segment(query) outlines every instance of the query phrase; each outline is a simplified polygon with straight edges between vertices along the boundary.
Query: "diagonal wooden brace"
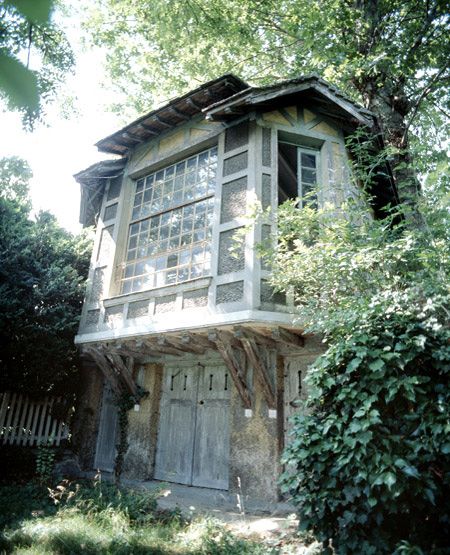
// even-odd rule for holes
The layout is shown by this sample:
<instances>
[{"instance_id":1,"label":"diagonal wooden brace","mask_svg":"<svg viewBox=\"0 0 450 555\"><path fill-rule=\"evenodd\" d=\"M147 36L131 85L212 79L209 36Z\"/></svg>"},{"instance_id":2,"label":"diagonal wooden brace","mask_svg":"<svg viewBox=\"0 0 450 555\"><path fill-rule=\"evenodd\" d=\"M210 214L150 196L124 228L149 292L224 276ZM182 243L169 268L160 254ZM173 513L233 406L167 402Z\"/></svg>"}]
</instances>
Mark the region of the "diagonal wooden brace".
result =
<instances>
[{"instance_id":1,"label":"diagonal wooden brace","mask_svg":"<svg viewBox=\"0 0 450 555\"><path fill-rule=\"evenodd\" d=\"M276 409L276 399L266 362L263 357L258 355L258 350L254 341L248 338L241 337L240 340L246 354L261 385L265 399L269 408Z\"/></svg>"}]
</instances>

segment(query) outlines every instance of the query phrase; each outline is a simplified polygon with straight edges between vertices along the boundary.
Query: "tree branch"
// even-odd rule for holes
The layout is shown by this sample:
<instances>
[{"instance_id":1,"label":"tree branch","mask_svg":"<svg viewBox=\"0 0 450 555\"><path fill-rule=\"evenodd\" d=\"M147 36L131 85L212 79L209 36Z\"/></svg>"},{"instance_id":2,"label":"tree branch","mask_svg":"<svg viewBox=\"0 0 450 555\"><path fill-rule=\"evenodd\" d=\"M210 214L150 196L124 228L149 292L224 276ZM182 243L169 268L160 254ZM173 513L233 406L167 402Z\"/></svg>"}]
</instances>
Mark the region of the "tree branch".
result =
<instances>
[{"instance_id":1,"label":"tree branch","mask_svg":"<svg viewBox=\"0 0 450 555\"><path fill-rule=\"evenodd\" d=\"M448 64L447 64L442 68L433 76L429 82L424 88L418 98L415 105L411 116L405 128L402 139L401 143L402 147L405 145L407 133L419 109L421 103L432 90L432 86L440 77L445 71L448 67Z\"/></svg>"}]
</instances>

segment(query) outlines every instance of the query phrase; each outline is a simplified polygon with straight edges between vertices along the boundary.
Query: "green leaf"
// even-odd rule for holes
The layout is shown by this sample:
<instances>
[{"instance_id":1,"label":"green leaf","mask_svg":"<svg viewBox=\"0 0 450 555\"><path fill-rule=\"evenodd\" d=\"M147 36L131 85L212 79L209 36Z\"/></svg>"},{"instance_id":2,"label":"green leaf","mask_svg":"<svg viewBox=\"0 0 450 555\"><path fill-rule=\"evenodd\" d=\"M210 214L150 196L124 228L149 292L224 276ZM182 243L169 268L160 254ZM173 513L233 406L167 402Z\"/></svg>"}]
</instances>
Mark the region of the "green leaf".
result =
<instances>
[{"instance_id":1,"label":"green leaf","mask_svg":"<svg viewBox=\"0 0 450 555\"><path fill-rule=\"evenodd\" d=\"M401 468L402 472L408 476L410 476L418 479L420 477L420 473L419 472L414 466L410 465L405 465L405 466Z\"/></svg>"},{"instance_id":2,"label":"green leaf","mask_svg":"<svg viewBox=\"0 0 450 555\"><path fill-rule=\"evenodd\" d=\"M395 483L396 483L397 479L395 474L391 472L388 472L383 475L383 482L387 485L390 490Z\"/></svg>"},{"instance_id":3,"label":"green leaf","mask_svg":"<svg viewBox=\"0 0 450 555\"><path fill-rule=\"evenodd\" d=\"M22 63L4 52L0 52L0 89L15 107L26 109L33 111L37 110L39 106L39 97L36 77L34 73L26 68Z\"/></svg>"},{"instance_id":4,"label":"green leaf","mask_svg":"<svg viewBox=\"0 0 450 555\"><path fill-rule=\"evenodd\" d=\"M8 4L15 7L25 18L32 22L39 23L45 23L49 21L54 2L53 0L6 0L5 4Z\"/></svg>"},{"instance_id":5,"label":"green leaf","mask_svg":"<svg viewBox=\"0 0 450 555\"><path fill-rule=\"evenodd\" d=\"M384 367L385 366L385 362L381 359L378 359L368 364L369 368L373 371L377 371Z\"/></svg>"},{"instance_id":6,"label":"green leaf","mask_svg":"<svg viewBox=\"0 0 450 555\"><path fill-rule=\"evenodd\" d=\"M362 361L360 358L354 358L354 359L350 361L350 362L347 366L347 370L348 372L352 372L359 367Z\"/></svg>"}]
</instances>

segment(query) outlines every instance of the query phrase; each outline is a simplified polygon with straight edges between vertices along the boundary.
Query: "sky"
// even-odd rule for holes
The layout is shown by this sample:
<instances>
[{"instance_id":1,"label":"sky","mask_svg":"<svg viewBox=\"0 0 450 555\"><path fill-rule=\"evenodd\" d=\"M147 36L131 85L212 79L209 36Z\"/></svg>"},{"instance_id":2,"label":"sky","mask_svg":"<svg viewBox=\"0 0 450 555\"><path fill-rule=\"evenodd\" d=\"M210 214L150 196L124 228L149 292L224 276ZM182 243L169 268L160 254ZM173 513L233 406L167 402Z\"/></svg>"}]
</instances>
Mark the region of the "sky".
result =
<instances>
[{"instance_id":1,"label":"sky","mask_svg":"<svg viewBox=\"0 0 450 555\"><path fill-rule=\"evenodd\" d=\"M77 31L77 22L74 18L66 31L77 58L77 62L75 75L69 76L64 87L71 96L76 96L74 112L62 95L49 109L45 121L46 125L38 125L33 133L24 131L18 114L11 112L0 112L0 157L16 155L28 161L33 172L33 177L30 188L34 212L41 210L48 210L54 214L62 226L74 233L82 228L78 222L80 193L79 188L72 175L107 156L97 151L94 143L123 126L118 116L107 111L105 107L112 100L111 93L102 88L100 83L102 75L102 57L100 51L93 51L82 53ZM61 114L68 111L72 115L67 119L63 119Z\"/></svg>"}]
</instances>

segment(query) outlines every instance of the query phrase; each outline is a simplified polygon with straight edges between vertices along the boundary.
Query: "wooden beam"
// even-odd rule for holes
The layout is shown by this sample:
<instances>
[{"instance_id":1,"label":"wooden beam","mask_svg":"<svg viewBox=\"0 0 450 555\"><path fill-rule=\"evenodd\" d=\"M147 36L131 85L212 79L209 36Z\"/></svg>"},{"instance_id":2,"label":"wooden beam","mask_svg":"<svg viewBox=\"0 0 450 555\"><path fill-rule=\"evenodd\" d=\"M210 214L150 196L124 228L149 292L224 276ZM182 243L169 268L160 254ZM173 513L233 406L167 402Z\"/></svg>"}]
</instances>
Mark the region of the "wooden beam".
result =
<instances>
[{"instance_id":1,"label":"wooden beam","mask_svg":"<svg viewBox=\"0 0 450 555\"><path fill-rule=\"evenodd\" d=\"M203 347L207 349L217 350L216 345L213 341L211 341L205 336L198 333L184 333L182 338L183 343L190 343L191 341Z\"/></svg>"},{"instance_id":2,"label":"wooden beam","mask_svg":"<svg viewBox=\"0 0 450 555\"><path fill-rule=\"evenodd\" d=\"M214 334L216 346L230 372L231 377L240 396L243 404L245 408L251 408L252 403L249 390L245 378L245 372L242 368L240 363L231 345L226 340L223 335L221 337L218 333Z\"/></svg>"},{"instance_id":3,"label":"wooden beam","mask_svg":"<svg viewBox=\"0 0 450 555\"><path fill-rule=\"evenodd\" d=\"M174 107L175 106L170 106L169 109L172 113L181 118L185 121L189 120L190 118L189 116L180 110Z\"/></svg>"},{"instance_id":4,"label":"wooden beam","mask_svg":"<svg viewBox=\"0 0 450 555\"><path fill-rule=\"evenodd\" d=\"M276 400L266 363L261 356L258 355L258 350L254 341L247 338L242 338L241 342L245 352L261 385L265 399L269 408L276 408Z\"/></svg>"},{"instance_id":5,"label":"wooden beam","mask_svg":"<svg viewBox=\"0 0 450 555\"><path fill-rule=\"evenodd\" d=\"M141 142L145 140L145 138L141 137L129 132L124 132L120 135L126 139L128 139L137 142Z\"/></svg>"},{"instance_id":6,"label":"wooden beam","mask_svg":"<svg viewBox=\"0 0 450 555\"><path fill-rule=\"evenodd\" d=\"M141 361L145 360L146 356L145 352L141 351L132 345L119 343L108 343L106 348L108 352L115 354L121 355L127 357L135 358L137 360Z\"/></svg>"},{"instance_id":7,"label":"wooden beam","mask_svg":"<svg viewBox=\"0 0 450 555\"><path fill-rule=\"evenodd\" d=\"M173 336L169 336L165 338L168 346L170 346L180 350L180 351L185 352L199 354L204 354L205 350L202 346L196 345L193 342L187 343L182 340L182 338L178 338Z\"/></svg>"},{"instance_id":8,"label":"wooden beam","mask_svg":"<svg viewBox=\"0 0 450 555\"><path fill-rule=\"evenodd\" d=\"M277 349L277 342L272 338L267 336L260 332L255 328L251 329L251 328L240 326L234 328L235 330L234 334L238 339L245 338L251 339L260 344L272 349Z\"/></svg>"},{"instance_id":9,"label":"wooden beam","mask_svg":"<svg viewBox=\"0 0 450 555\"><path fill-rule=\"evenodd\" d=\"M156 353L168 354L176 356L181 356L182 354L179 350L175 349L175 348L164 345L157 342L152 342L148 340L144 340L144 344L151 352Z\"/></svg>"},{"instance_id":10,"label":"wooden beam","mask_svg":"<svg viewBox=\"0 0 450 555\"><path fill-rule=\"evenodd\" d=\"M161 119L160 116L156 115L153 116L153 117L158 123L167 128L172 128L173 126L173 125Z\"/></svg>"},{"instance_id":11,"label":"wooden beam","mask_svg":"<svg viewBox=\"0 0 450 555\"><path fill-rule=\"evenodd\" d=\"M134 396L137 401L140 397L137 386L133 379L132 375L129 369L126 365L121 356L116 354L112 354L108 356L110 356L112 361L113 366L116 368L125 383L127 387L129 392Z\"/></svg>"},{"instance_id":12,"label":"wooden beam","mask_svg":"<svg viewBox=\"0 0 450 555\"><path fill-rule=\"evenodd\" d=\"M199 111L203 110L202 109L202 107L195 102L192 98L187 98L186 100L187 104L188 104L194 108L195 109Z\"/></svg>"},{"instance_id":13,"label":"wooden beam","mask_svg":"<svg viewBox=\"0 0 450 555\"><path fill-rule=\"evenodd\" d=\"M152 135L159 135L159 132L155 130L149 125L145 123L141 123L137 126L142 129L146 132Z\"/></svg>"},{"instance_id":14,"label":"wooden beam","mask_svg":"<svg viewBox=\"0 0 450 555\"><path fill-rule=\"evenodd\" d=\"M215 329L208 333L208 339L213 342L216 342L217 338L219 338L229 344L235 348L242 348L240 341L236 338L232 332L225 330L219 330Z\"/></svg>"},{"instance_id":15,"label":"wooden beam","mask_svg":"<svg viewBox=\"0 0 450 555\"><path fill-rule=\"evenodd\" d=\"M303 348L305 343L304 338L296 333L281 327L272 330L272 336L276 341L292 346L299 347Z\"/></svg>"},{"instance_id":16,"label":"wooden beam","mask_svg":"<svg viewBox=\"0 0 450 555\"><path fill-rule=\"evenodd\" d=\"M114 371L109 362L103 354L98 350L92 347L85 347L84 352L93 359L97 366L102 372L105 378L110 384L112 388L116 394L120 394L121 390L117 376Z\"/></svg>"}]
</instances>

